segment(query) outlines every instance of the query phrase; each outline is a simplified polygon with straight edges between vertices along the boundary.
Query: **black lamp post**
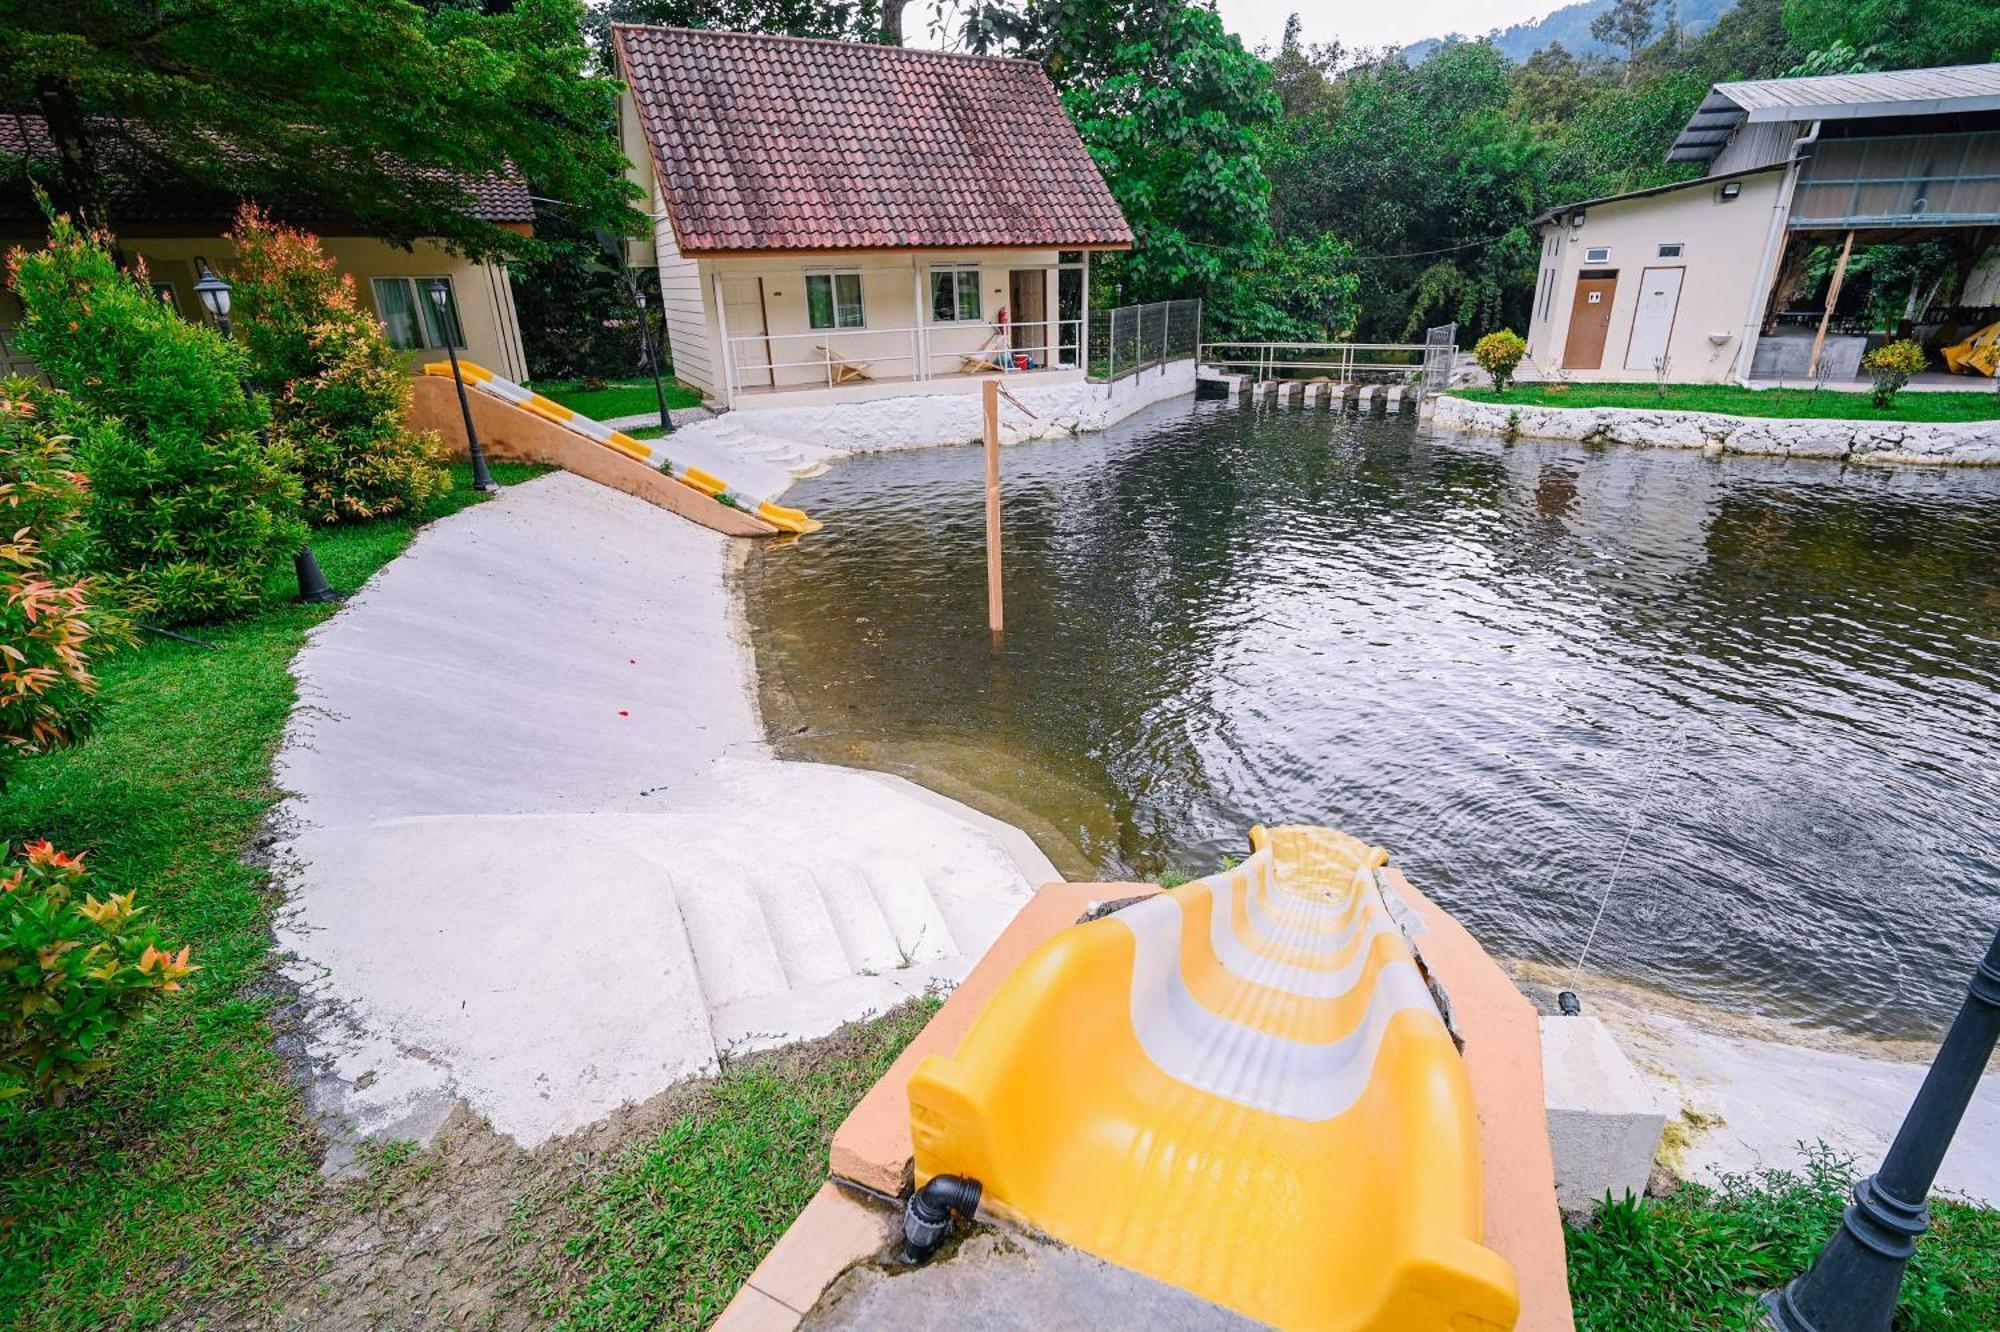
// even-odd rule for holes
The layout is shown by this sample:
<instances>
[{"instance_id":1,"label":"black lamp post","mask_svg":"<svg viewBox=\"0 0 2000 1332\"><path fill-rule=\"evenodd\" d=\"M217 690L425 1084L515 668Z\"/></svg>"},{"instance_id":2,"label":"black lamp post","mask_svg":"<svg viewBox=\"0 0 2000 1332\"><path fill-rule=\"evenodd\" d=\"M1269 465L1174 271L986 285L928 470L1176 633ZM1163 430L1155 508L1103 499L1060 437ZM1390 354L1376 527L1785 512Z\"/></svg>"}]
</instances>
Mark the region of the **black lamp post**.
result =
<instances>
[{"instance_id":1,"label":"black lamp post","mask_svg":"<svg viewBox=\"0 0 2000 1332\"><path fill-rule=\"evenodd\" d=\"M223 337L230 338L233 331L230 318L232 287L204 259L196 259L199 275L193 287L203 306L214 319ZM299 591L299 601L324 605L340 598L323 574L309 545L304 543L294 555L295 575ZM260 429L258 438L268 444L267 430ZM246 382L242 389L247 400L252 394Z\"/></svg>"},{"instance_id":2,"label":"black lamp post","mask_svg":"<svg viewBox=\"0 0 2000 1332\"><path fill-rule=\"evenodd\" d=\"M1780 1332L1888 1332L1906 1267L1929 1220L1927 1198L1939 1167L2000 1036L2000 930L1974 974L1967 994L1878 1172L1859 1184L1838 1228L1807 1272L1763 1301L1770 1325Z\"/></svg>"},{"instance_id":3,"label":"black lamp post","mask_svg":"<svg viewBox=\"0 0 2000 1332\"><path fill-rule=\"evenodd\" d=\"M430 280L428 293L437 313L437 326L446 345L468 442L468 451L473 473L473 487L476 491L489 492L496 490L477 434L455 348L451 325L448 321L450 313L450 290L445 280L440 277Z\"/></svg>"},{"instance_id":4,"label":"black lamp post","mask_svg":"<svg viewBox=\"0 0 2000 1332\"><path fill-rule=\"evenodd\" d=\"M642 285L635 281L631 286L639 314L642 349L648 359L656 392L660 423L663 433L672 434L673 428L664 391L657 345L651 336L647 296Z\"/></svg>"}]
</instances>

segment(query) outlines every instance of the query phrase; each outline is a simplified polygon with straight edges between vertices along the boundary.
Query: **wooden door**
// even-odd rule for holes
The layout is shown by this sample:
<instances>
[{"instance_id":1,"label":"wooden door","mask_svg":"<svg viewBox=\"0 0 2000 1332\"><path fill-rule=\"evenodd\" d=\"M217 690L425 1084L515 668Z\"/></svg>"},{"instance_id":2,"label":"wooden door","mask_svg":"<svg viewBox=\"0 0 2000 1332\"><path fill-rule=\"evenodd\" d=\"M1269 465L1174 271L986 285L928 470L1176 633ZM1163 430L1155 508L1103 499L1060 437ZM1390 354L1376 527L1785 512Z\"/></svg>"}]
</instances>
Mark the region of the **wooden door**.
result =
<instances>
[{"instance_id":1,"label":"wooden door","mask_svg":"<svg viewBox=\"0 0 2000 1332\"><path fill-rule=\"evenodd\" d=\"M1609 328L1617 281L1616 270L1586 270L1579 274L1566 340L1563 367L1567 369L1597 369L1601 367Z\"/></svg>"},{"instance_id":2,"label":"wooden door","mask_svg":"<svg viewBox=\"0 0 2000 1332\"><path fill-rule=\"evenodd\" d=\"M1040 269L1010 271L1011 345L1016 352L1029 354L1036 365L1045 364L1048 336L1046 304L1046 272Z\"/></svg>"},{"instance_id":3,"label":"wooden door","mask_svg":"<svg viewBox=\"0 0 2000 1332\"><path fill-rule=\"evenodd\" d=\"M728 330L733 346L735 383L740 387L775 386L772 351L768 335L762 276L752 275L723 275L722 293ZM795 343L786 360L804 360ZM758 336L757 342L733 342L738 338Z\"/></svg>"}]
</instances>

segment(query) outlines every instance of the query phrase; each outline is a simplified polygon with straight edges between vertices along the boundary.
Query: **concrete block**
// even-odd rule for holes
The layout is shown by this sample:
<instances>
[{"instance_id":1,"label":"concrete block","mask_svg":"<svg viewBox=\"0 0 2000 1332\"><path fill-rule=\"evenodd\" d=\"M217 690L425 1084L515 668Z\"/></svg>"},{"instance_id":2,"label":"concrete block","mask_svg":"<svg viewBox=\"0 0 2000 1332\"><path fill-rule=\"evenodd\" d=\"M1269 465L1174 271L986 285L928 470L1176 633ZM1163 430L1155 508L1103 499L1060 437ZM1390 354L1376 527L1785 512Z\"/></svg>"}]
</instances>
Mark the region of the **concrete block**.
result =
<instances>
[{"instance_id":1,"label":"concrete block","mask_svg":"<svg viewBox=\"0 0 2000 1332\"><path fill-rule=\"evenodd\" d=\"M1543 1017L1541 1021L1545 1098L1559 1204L1565 1213L1590 1213L1606 1195L1643 1194L1672 1104L1666 1092L1639 1073L1601 1022L1592 1017Z\"/></svg>"},{"instance_id":2,"label":"concrete block","mask_svg":"<svg viewBox=\"0 0 2000 1332\"><path fill-rule=\"evenodd\" d=\"M1377 385L1362 385L1358 391L1356 397L1357 404L1364 409L1372 405L1378 393Z\"/></svg>"}]
</instances>

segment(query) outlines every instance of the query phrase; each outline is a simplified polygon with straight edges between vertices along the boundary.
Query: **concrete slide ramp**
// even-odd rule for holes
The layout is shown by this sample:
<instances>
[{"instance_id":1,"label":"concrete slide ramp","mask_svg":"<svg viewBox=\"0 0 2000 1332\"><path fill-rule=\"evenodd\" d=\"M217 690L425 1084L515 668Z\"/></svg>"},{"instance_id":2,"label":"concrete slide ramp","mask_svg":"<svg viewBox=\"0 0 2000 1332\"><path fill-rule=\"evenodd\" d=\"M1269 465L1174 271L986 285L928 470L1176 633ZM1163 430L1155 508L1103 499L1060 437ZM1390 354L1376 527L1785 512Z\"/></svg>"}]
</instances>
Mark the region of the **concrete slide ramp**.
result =
<instances>
[{"instance_id":1,"label":"concrete slide ramp","mask_svg":"<svg viewBox=\"0 0 2000 1332\"><path fill-rule=\"evenodd\" d=\"M301 696L277 763L288 901L276 928L301 995L313 1107L342 1135L426 1139L461 1099L527 1147L575 1129L716 1064L725 1053L814 1035L963 975L1053 867L1011 830L886 776L769 757L727 583L728 539L580 477L559 473L528 482L434 525L315 633L294 665Z\"/></svg>"}]
</instances>

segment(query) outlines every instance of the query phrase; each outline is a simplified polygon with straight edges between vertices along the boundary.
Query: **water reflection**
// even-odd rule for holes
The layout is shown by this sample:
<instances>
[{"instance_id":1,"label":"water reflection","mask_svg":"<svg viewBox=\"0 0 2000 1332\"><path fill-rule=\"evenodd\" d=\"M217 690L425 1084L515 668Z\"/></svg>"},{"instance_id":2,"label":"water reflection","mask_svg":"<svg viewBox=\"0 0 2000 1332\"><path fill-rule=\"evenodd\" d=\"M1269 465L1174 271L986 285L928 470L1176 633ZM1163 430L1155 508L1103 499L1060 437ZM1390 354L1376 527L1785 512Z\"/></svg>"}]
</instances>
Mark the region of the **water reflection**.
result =
<instances>
[{"instance_id":1,"label":"water reflection","mask_svg":"<svg viewBox=\"0 0 2000 1332\"><path fill-rule=\"evenodd\" d=\"M1693 995L1889 1034L1921 1034L1952 1007L2000 901L1991 827L2000 783L2000 473L1844 469L1828 464L1518 444L1421 431L1411 421L1303 409L1166 406L1103 436L1012 448L1005 453L1008 633L996 652L985 631L979 450L936 450L855 460L799 487L793 499L830 523L819 537L750 557L745 587L771 728L789 754L903 771L1030 828L1071 875L1146 877L1212 868L1256 821L1325 821L1380 841L1496 952L1555 963L1573 959L1628 825L1632 848L1591 962Z\"/></svg>"}]
</instances>

